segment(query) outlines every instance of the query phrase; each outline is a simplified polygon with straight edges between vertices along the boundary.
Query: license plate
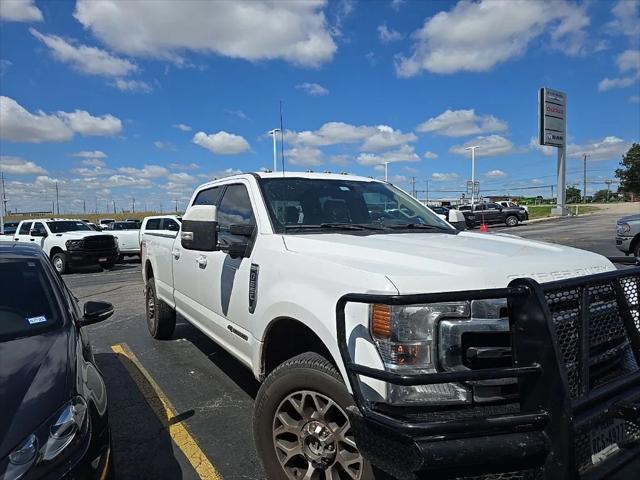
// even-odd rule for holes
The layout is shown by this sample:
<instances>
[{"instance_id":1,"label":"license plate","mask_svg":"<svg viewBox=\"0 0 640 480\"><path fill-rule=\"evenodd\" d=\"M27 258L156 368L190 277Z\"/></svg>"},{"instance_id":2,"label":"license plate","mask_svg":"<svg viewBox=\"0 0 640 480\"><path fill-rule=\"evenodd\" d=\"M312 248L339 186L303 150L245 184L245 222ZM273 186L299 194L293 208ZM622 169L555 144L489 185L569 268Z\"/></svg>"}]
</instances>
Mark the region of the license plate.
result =
<instances>
[{"instance_id":1,"label":"license plate","mask_svg":"<svg viewBox=\"0 0 640 480\"><path fill-rule=\"evenodd\" d=\"M611 419L593 429L590 434L591 440L591 449L592 453L591 460L594 465L602 461L619 450L619 445L626 440L625 422L621 420Z\"/></svg>"},{"instance_id":2,"label":"license plate","mask_svg":"<svg viewBox=\"0 0 640 480\"><path fill-rule=\"evenodd\" d=\"M97 261L102 262L106 262L107 260L107 258L99 258L99 260Z\"/></svg>"}]
</instances>

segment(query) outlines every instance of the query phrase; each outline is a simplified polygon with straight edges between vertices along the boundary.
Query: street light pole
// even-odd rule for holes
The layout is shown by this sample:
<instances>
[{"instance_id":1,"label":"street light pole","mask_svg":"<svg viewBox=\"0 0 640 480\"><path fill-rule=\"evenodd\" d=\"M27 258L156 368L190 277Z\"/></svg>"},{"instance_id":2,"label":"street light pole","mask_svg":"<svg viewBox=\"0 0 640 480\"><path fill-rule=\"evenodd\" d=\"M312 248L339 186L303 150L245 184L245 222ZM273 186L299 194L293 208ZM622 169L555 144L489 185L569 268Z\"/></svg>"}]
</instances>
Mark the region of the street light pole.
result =
<instances>
[{"instance_id":1,"label":"street light pole","mask_svg":"<svg viewBox=\"0 0 640 480\"><path fill-rule=\"evenodd\" d=\"M384 161L385 173L385 181L388 181L388 164L391 162L386 161L385 163Z\"/></svg>"},{"instance_id":2,"label":"street light pole","mask_svg":"<svg viewBox=\"0 0 640 480\"><path fill-rule=\"evenodd\" d=\"M478 146L472 146L464 148L467 150L471 150L472 169L471 176L472 187L471 198L471 204L472 206L475 202L475 150L480 147Z\"/></svg>"},{"instance_id":3,"label":"street light pole","mask_svg":"<svg viewBox=\"0 0 640 480\"><path fill-rule=\"evenodd\" d=\"M281 130L277 128L274 129L268 132L268 134L272 135L273 139L273 172L277 172L277 141L276 134L280 132Z\"/></svg>"}]
</instances>

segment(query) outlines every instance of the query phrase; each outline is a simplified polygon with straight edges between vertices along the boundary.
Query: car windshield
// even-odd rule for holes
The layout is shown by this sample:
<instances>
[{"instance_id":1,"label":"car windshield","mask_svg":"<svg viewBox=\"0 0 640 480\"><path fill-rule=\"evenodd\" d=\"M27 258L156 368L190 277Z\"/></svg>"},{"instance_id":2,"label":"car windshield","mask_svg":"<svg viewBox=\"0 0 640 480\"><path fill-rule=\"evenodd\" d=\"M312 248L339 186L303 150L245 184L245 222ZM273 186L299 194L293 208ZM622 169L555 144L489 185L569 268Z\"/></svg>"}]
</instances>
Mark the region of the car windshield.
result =
<instances>
[{"instance_id":1,"label":"car windshield","mask_svg":"<svg viewBox=\"0 0 640 480\"><path fill-rule=\"evenodd\" d=\"M376 181L362 181L330 179L286 178L265 178L261 180L273 225L277 233L290 233L311 230L329 230L342 229L346 231L365 230L371 232L386 233L404 230L419 231L440 231L452 233L457 232L418 201L391 185Z\"/></svg>"},{"instance_id":2,"label":"car windshield","mask_svg":"<svg viewBox=\"0 0 640 480\"><path fill-rule=\"evenodd\" d=\"M61 318L56 307L57 303L50 282L40 261L36 259L14 258L0 258L0 278L7 279L0 290L0 343L23 337L35 335L61 327Z\"/></svg>"},{"instance_id":3,"label":"car windshield","mask_svg":"<svg viewBox=\"0 0 640 480\"><path fill-rule=\"evenodd\" d=\"M53 234L73 231L92 231L92 229L85 223L81 221L51 221L46 223Z\"/></svg>"},{"instance_id":4,"label":"car windshield","mask_svg":"<svg viewBox=\"0 0 640 480\"><path fill-rule=\"evenodd\" d=\"M136 222L115 222L110 225L110 229L115 230L139 230L141 225Z\"/></svg>"}]
</instances>

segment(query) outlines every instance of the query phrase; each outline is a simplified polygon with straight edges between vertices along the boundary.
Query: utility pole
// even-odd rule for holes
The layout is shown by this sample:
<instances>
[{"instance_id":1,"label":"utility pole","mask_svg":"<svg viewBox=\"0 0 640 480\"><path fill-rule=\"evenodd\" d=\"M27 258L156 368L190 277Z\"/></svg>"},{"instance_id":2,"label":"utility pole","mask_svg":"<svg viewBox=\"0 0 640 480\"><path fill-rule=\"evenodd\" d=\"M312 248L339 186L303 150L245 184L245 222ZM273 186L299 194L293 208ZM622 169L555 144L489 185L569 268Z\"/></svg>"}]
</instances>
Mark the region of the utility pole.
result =
<instances>
[{"instance_id":1,"label":"utility pole","mask_svg":"<svg viewBox=\"0 0 640 480\"><path fill-rule=\"evenodd\" d=\"M93 198L95 198L95 212L97 215L98 211L98 201L97 196Z\"/></svg>"},{"instance_id":2,"label":"utility pole","mask_svg":"<svg viewBox=\"0 0 640 480\"><path fill-rule=\"evenodd\" d=\"M429 199L429 191L430 181L427 177L426 182L426 202L428 205Z\"/></svg>"},{"instance_id":3,"label":"utility pole","mask_svg":"<svg viewBox=\"0 0 640 480\"><path fill-rule=\"evenodd\" d=\"M4 176L3 172L0 172L0 178L1 182L2 194L0 197L2 200L3 207L5 216L8 215L7 204L6 190L5 185Z\"/></svg>"},{"instance_id":4,"label":"utility pole","mask_svg":"<svg viewBox=\"0 0 640 480\"><path fill-rule=\"evenodd\" d=\"M83 199L83 213L86 214L86 200Z\"/></svg>"},{"instance_id":5,"label":"utility pole","mask_svg":"<svg viewBox=\"0 0 640 480\"><path fill-rule=\"evenodd\" d=\"M114 214L116 213L116 209L115 200L112 200L113 206L113 210Z\"/></svg>"},{"instance_id":6,"label":"utility pole","mask_svg":"<svg viewBox=\"0 0 640 480\"><path fill-rule=\"evenodd\" d=\"M135 213L135 199L136 198L132 197L132 213Z\"/></svg>"},{"instance_id":7,"label":"utility pole","mask_svg":"<svg viewBox=\"0 0 640 480\"><path fill-rule=\"evenodd\" d=\"M609 202L610 192L610 187L613 182L613 180L607 179L609 180L605 180L605 182L607 185L607 195L606 199L607 203Z\"/></svg>"},{"instance_id":8,"label":"utility pole","mask_svg":"<svg viewBox=\"0 0 640 480\"><path fill-rule=\"evenodd\" d=\"M159 213L162 214L163 210L163 207L161 202L159 205L160 209Z\"/></svg>"},{"instance_id":9,"label":"utility pole","mask_svg":"<svg viewBox=\"0 0 640 480\"><path fill-rule=\"evenodd\" d=\"M59 196L58 182L56 181L55 185L56 195L57 214L58 216L60 215Z\"/></svg>"},{"instance_id":10,"label":"utility pole","mask_svg":"<svg viewBox=\"0 0 640 480\"><path fill-rule=\"evenodd\" d=\"M414 176L411 177L412 183L412 196L415 198L417 198L416 185L416 177Z\"/></svg>"},{"instance_id":11,"label":"utility pole","mask_svg":"<svg viewBox=\"0 0 640 480\"><path fill-rule=\"evenodd\" d=\"M0 176L2 181L0 183L0 197L3 201L3 205L0 209L0 234L4 234L4 211L6 208L5 196L4 183L4 177L2 172L0 172Z\"/></svg>"},{"instance_id":12,"label":"utility pole","mask_svg":"<svg viewBox=\"0 0 640 480\"><path fill-rule=\"evenodd\" d=\"M583 165L583 188L582 203L586 203L587 187L587 159L589 156L588 154L584 154Z\"/></svg>"},{"instance_id":13,"label":"utility pole","mask_svg":"<svg viewBox=\"0 0 640 480\"><path fill-rule=\"evenodd\" d=\"M554 194L554 187L553 185L549 186L551 187L551 201L553 204Z\"/></svg>"},{"instance_id":14,"label":"utility pole","mask_svg":"<svg viewBox=\"0 0 640 480\"><path fill-rule=\"evenodd\" d=\"M175 201L175 211L177 214L178 210L178 201L177 199L173 200Z\"/></svg>"},{"instance_id":15,"label":"utility pole","mask_svg":"<svg viewBox=\"0 0 640 480\"><path fill-rule=\"evenodd\" d=\"M471 200L471 204L472 206L475 202L475 150L480 147L478 146L472 146L464 148L467 150L471 150L472 170L471 176L472 186Z\"/></svg>"},{"instance_id":16,"label":"utility pole","mask_svg":"<svg viewBox=\"0 0 640 480\"><path fill-rule=\"evenodd\" d=\"M277 133L281 132L281 130L277 128L274 129L268 132L268 134L272 135L273 141L273 172L277 172Z\"/></svg>"}]
</instances>

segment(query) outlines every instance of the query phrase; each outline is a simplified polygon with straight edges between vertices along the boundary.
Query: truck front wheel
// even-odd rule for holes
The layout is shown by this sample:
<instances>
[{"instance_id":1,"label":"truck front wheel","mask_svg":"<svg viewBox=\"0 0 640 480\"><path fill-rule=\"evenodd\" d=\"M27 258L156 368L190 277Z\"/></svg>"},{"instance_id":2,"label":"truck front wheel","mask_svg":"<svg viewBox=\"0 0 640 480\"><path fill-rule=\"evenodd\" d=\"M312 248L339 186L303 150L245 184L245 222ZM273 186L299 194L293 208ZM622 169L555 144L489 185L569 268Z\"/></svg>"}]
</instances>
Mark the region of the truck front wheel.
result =
<instances>
[{"instance_id":1,"label":"truck front wheel","mask_svg":"<svg viewBox=\"0 0 640 480\"><path fill-rule=\"evenodd\" d=\"M66 254L62 252L57 252L59 253L54 254L51 260L54 267L57 272L61 275L67 273L68 267Z\"/></svg>"},{"instance_id":2,"label":"truck front wheel","mask_svg":"<svg viewBox=\"0 0 640 480\"><path fill-rule=\"evenodd\" d=\"M263 464L267 478L276 479L298 480L303 478L372 480L373 476L371 466L361 455L355 443L352 429L345 409L354 403L335 366L317 353L308 352L290 359L271 372L261 386L256 398L253 421L254 435L257 450Z\"/></svg>"},{"instance_id":3,"label":"truck front wheel","mask_svg":"<svg viewBox=\"0 0 640 480\"><path fill-rule=\"evenodd\" d=\"M505 224L509 227L514 227L518 225L519 221L518 217L511 215L513 216L508 216L505 221Z\"/></svg>"},{"instance_id":4,"label":"truck front wheel","mask_svg":"<svg viewBox=\"0 0 640 480\"><path fill-rule=\"evenodd\" d=\"M157 297L154 279L152 277L147 281L146 292L146 317L148 329L152 337L158 339L168 339L172 337L175 328L176 316L176 312L168 305Z\"/></svg>"}]
</instances>

